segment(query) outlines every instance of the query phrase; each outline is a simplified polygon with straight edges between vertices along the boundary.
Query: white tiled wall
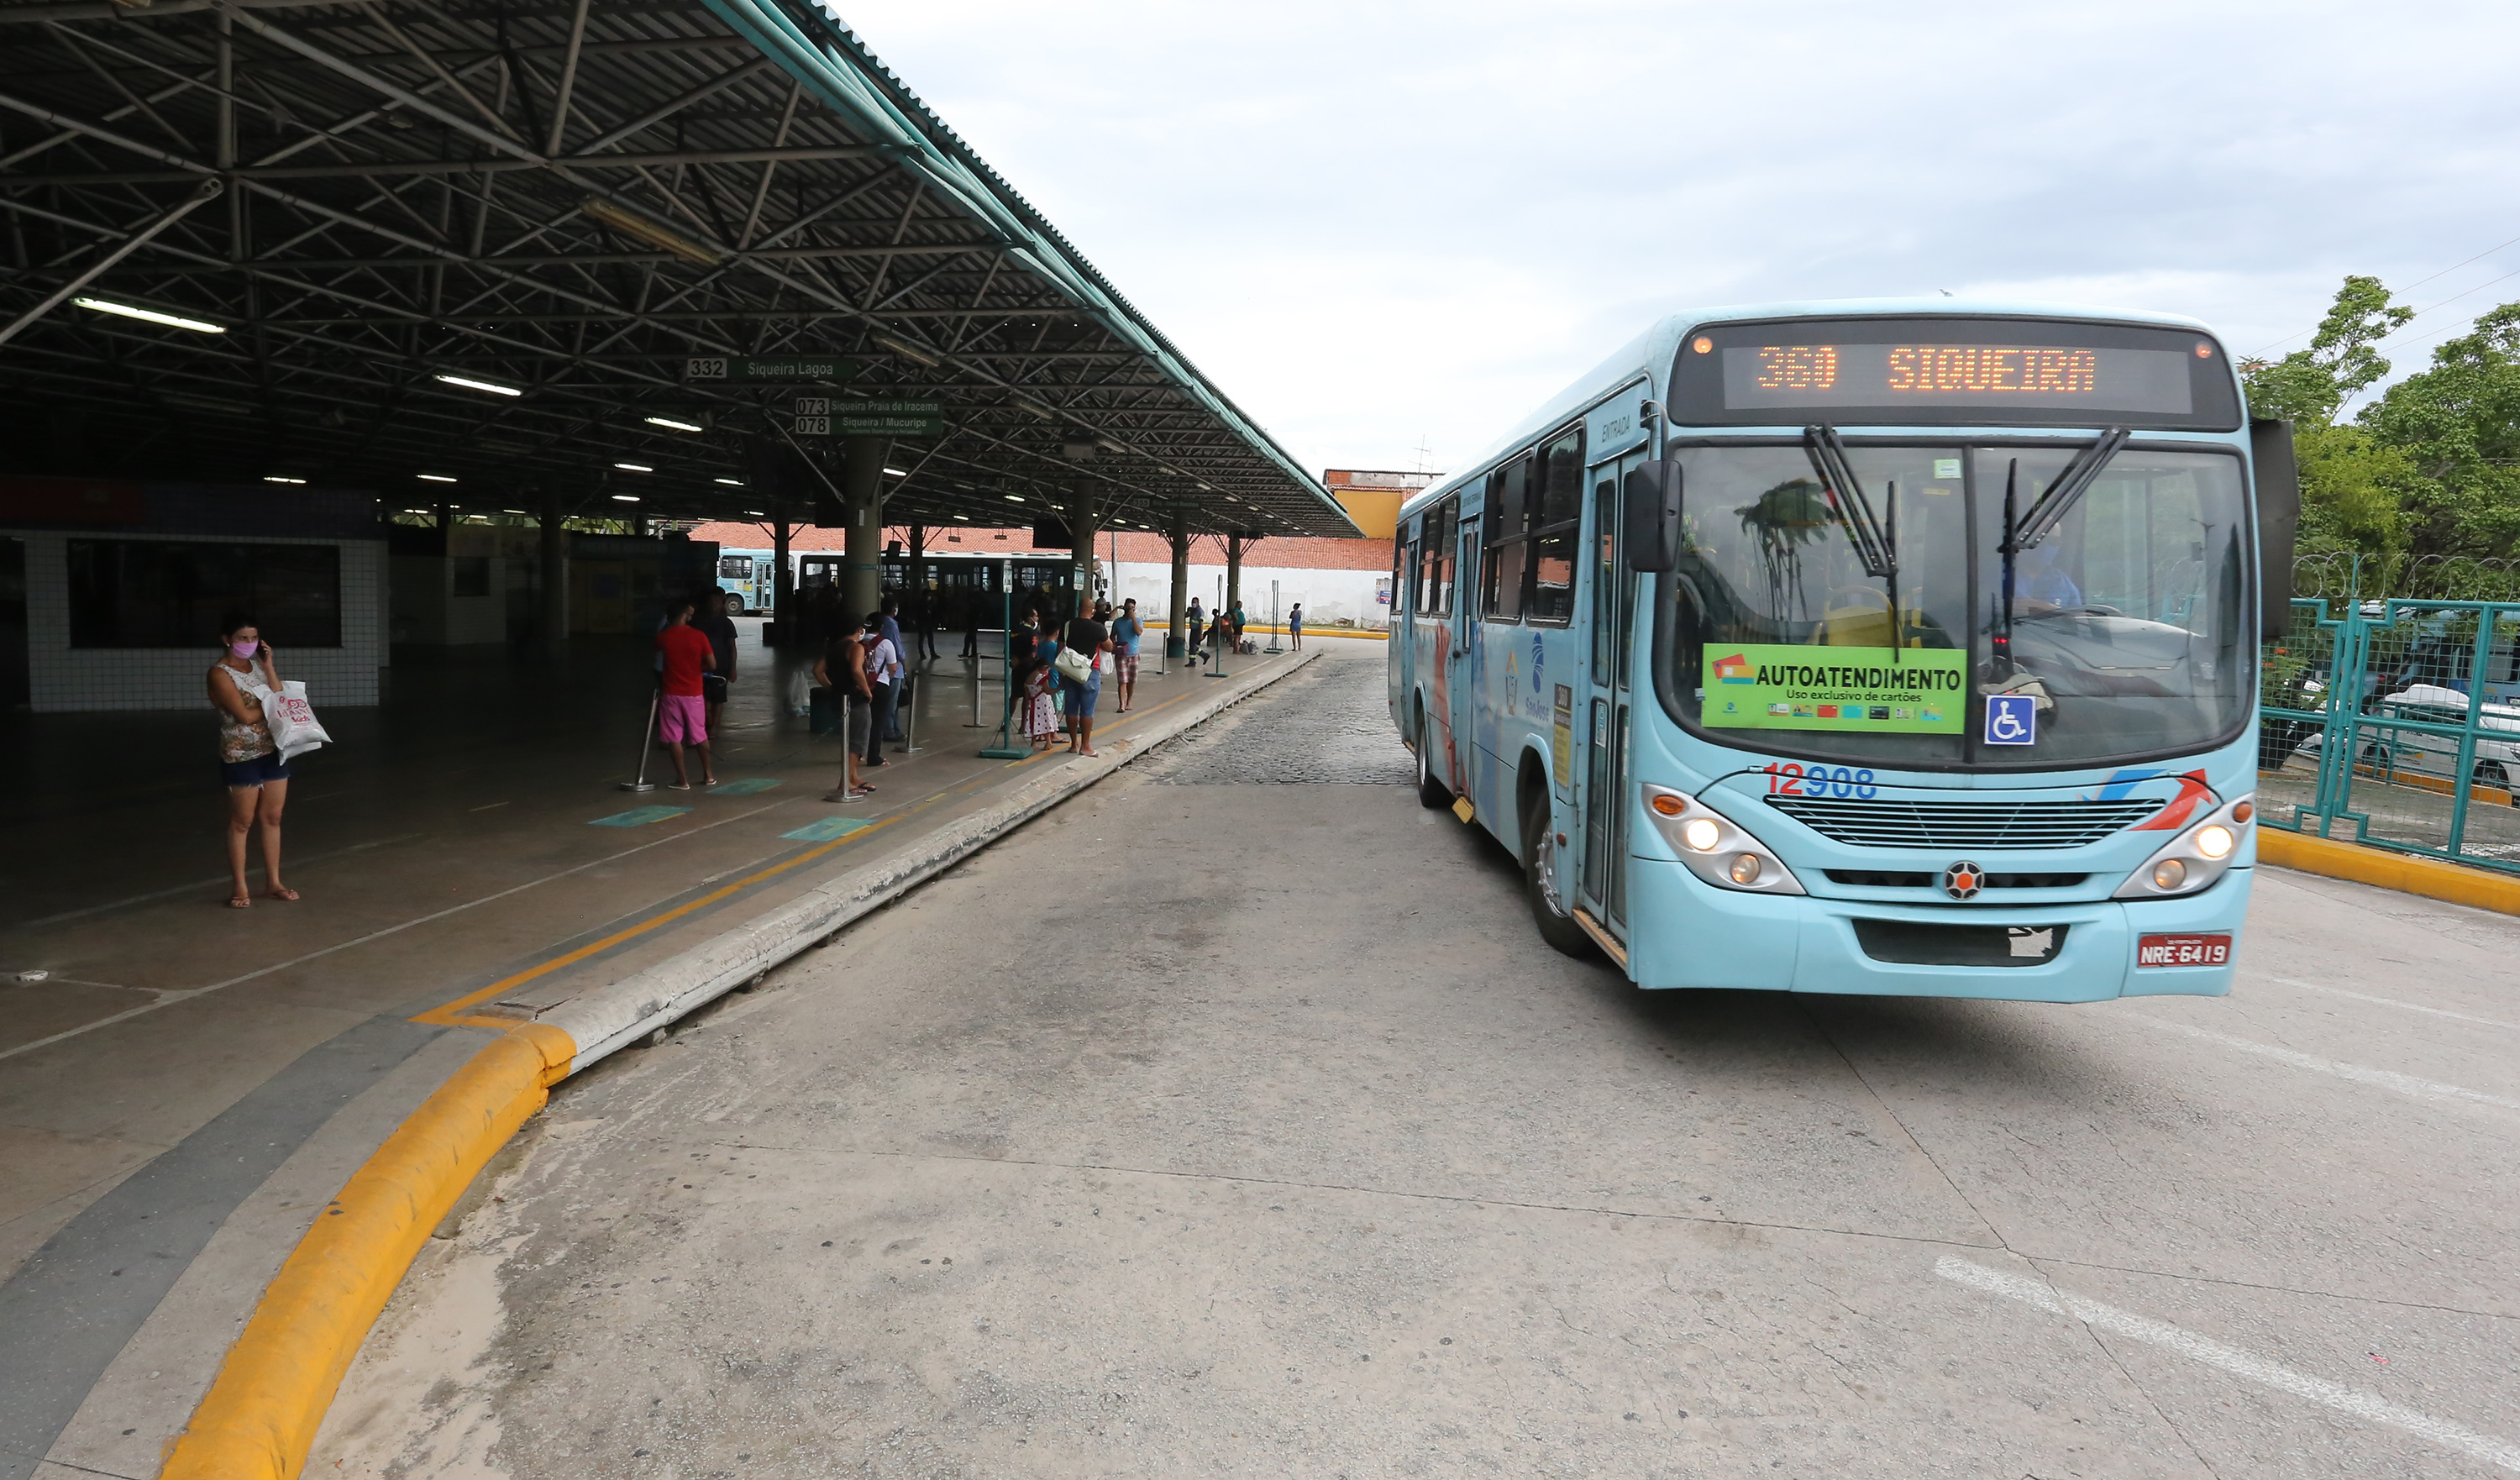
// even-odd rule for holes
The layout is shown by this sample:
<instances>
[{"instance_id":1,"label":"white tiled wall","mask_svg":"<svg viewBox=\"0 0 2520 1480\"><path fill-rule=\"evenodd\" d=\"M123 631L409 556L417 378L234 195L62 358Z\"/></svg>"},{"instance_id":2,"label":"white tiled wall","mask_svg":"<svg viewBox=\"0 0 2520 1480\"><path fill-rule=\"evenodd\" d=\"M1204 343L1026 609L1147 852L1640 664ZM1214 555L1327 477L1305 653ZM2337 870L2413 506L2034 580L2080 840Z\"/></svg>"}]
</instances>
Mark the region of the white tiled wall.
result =
<instances>
[{"instance_id":1,"label":"white tiled wall","mask_svg":"<svg viewBox=\"0 0 2520 1480\"><path fill-rule=\"evenodd\" d=\"M207 707L205 673L218 654L207 639L198 650L73 649L70 645L67 565L67 542L82 536L59 531L1 531L25 541L31 706L37 713ZM283 680L302 680L315 706L378 704L385 589L385 545L382 541L293 540L255 535L253 543L337 545L340 549L341 645L338 649L292 648L283 633L271 633ZM148 534L140 538L232 544L233 538Z\"/></svg>"}]
</instances>

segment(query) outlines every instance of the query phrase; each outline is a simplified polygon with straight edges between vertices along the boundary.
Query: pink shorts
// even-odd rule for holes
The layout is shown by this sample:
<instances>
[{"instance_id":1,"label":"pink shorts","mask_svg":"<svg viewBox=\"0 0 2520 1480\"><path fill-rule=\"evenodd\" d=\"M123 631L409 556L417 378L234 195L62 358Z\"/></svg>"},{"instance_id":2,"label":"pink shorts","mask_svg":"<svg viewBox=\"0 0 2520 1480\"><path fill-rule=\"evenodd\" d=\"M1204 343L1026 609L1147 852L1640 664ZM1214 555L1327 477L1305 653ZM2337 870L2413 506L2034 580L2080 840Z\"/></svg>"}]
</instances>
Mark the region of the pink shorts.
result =
<instances>
[{"instance_id":1,"label":"pink shorts","mask_svg":"<svg viewBox=\"0 0 2520 1480\"><path fill-rule=\"evenodd\" d=\"M664 741L698 744L706 743L704 696L665 695L660 697L660 735Z\"/></svg>"}]
</instances>

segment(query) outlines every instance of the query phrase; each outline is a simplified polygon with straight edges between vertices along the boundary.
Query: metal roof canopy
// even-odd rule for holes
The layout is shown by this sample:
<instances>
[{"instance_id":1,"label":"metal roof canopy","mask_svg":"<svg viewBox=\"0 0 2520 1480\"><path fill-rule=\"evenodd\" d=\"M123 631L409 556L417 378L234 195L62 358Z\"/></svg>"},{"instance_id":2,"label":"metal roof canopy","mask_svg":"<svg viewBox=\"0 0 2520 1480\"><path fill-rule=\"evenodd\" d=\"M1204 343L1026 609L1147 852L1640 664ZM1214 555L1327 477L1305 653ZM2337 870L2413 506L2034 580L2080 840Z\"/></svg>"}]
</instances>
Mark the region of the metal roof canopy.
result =
<instances>
[{"instance_id":1,"label":"metal roof canopy","mask_svg":"<svg viewBox=\"0 0 2520 1480\"><path fill-rule=\"evenodd\" d=\"M1342 509L835 20L802 0L549 0L464 4L426 0L38 0L0 9L0 332L71 292L223 326L220 335L135 321L59 302L0 344L0 379L21 419L74 407L124 450L168 437L194 478L292 476L495 506L539 485L562 490L588 514L621 514L603 491L635 493L654 516L740 517L769 508L762 489L728 486L785 434L793 394L942 402L946 434L897 444L887 517L1012 522L1087 481L1111 519L1162 528L1178 512L1194 531L1354 536ZM827 386L690 379L689 360L809 355L854 361L856 374ZM522 391L512 396L446 382L448 375ZM706 426L698 434L649 424L652 415ZM456 489L411 481L423 471L459 477Z\"/></svg>"}]
</instances>

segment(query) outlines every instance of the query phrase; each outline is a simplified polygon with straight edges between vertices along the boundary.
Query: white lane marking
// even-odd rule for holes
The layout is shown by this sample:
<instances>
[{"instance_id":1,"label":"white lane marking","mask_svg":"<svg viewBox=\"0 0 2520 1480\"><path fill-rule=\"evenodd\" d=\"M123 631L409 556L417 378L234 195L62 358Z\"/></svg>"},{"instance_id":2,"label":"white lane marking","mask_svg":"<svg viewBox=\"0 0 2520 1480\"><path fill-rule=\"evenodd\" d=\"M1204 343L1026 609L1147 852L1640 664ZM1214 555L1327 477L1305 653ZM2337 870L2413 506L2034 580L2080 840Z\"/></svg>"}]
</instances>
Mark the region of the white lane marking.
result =
<instances>
[{"instance_id":1,"label":"white lane marking","mask_svg":"<svg viewBox=\"0 0 2520 1480\"><path fill-rule=\"evenodd\" d=\"M2520 1024L2485 1017L2472 1015L2289 978L2269 976L2265 979L2288 986L2456 1020L2519 1031Z\"/></svg>"},{"instance_id":2,"label":"white lane marking","mask_svg":"<svg viewBox=\"0 0 2520 1480\"><path fill-rule=\"evenodd\" d=\"M158 1000L0 1052L0 1060L12 1057L221 989L268 975L472 909L669 842L689 839L699 831L740 821L786 803L781 802L750 809L714 822L684 830L432 914L426 915L240 975L192 989L151 989L161 992Z\"/></svg>"},{"instance_id":3,"label":"white lane marking","mask_svg":"<svg viewBox=\"0 0 2520 1480\"><path fill-rule=\"evenodd\" d=\"M222 875L92 906L72 910L25 921L12 928L31 929L60 923L160 899L231 884L231 876ZM287 861L292 868L302 869L311 864L378 848L423 836L421 832L399 834L318 853L290 856ZM249 877L260 877L264 872L262 866L256 864L247 871Z\"/></svg>"},{"instance_id":4,"label":"white lane marking","mask_svg":"<svg viewBox=\"0 0 2520 1480\"><path fill-rule=\"evenodd\" d=\"M2415 1098L2457 1102L2479 1103L2520 1111L2520 1099L2507 1098L2377 1068L2329 1059L2140 1013L2123 1014L2152 1026L2279 1061L2292 1066L2387 1089Z\"/></svg>"},{"instance_id":5,"label":"white lane marking","mask_svg":"<svg viewBox=\"0 0 2520 1480\"><path fill-rule=\"evenodd\" d=\"M2175 1325L2085 1298L2063 1293L2044 1281L1989 1269L1952 1255L1938 1260L1936 1274L1960 1284L2082 1322L2090 1326L2152 1344L2242 1377L2372 1422L2386 1424L2507 1469L2520 1471L2520 1446L2397 1404L2376 1395L2295 1370Z\"/></svg>"}]
</instances>

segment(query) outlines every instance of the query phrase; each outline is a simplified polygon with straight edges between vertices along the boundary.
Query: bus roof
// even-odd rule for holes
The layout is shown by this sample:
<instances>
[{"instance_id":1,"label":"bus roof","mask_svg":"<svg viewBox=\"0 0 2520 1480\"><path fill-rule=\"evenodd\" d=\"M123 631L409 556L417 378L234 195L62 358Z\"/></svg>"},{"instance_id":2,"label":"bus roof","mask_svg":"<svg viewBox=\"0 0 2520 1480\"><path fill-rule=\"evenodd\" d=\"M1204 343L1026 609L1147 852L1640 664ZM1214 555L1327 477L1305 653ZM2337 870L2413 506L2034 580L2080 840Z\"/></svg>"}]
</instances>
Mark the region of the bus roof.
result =
<instances>
[{"instance_id":1,"label":"bus roof","mask_svg":"<svg viewBox=\"0 0 2520 1480\"><path fill-rule=\"evenodd\" d=\"M1462 471L1411 497L1400 512L1401 518L1482 476L1499 461L1588 408L1600 397L1642 378L1654 382L1657 400L1682 338L1694 329L1713 323L1802 317L2018 317L2081 319L2154 325L2212 333L2200 320L2157 311L2022 299L1938 296L1789 300L1686 309L1661 319L1557 393L1487 448Z\"/></svg>"}]
</instances>

